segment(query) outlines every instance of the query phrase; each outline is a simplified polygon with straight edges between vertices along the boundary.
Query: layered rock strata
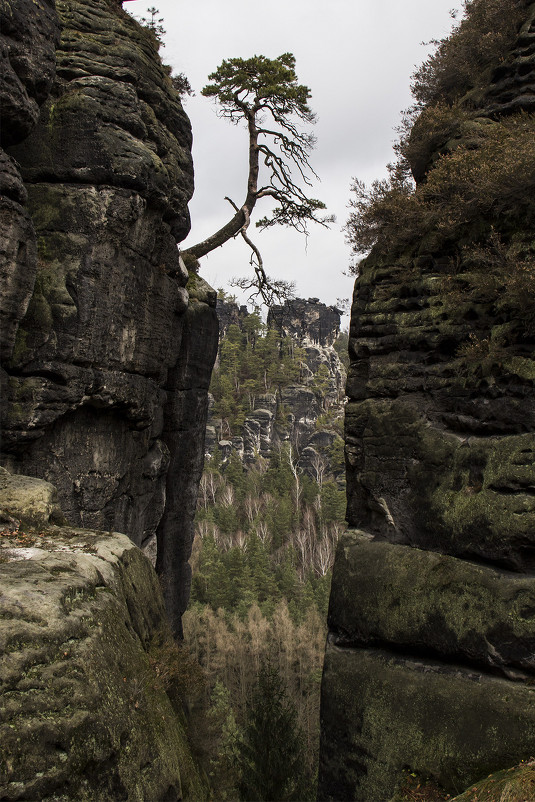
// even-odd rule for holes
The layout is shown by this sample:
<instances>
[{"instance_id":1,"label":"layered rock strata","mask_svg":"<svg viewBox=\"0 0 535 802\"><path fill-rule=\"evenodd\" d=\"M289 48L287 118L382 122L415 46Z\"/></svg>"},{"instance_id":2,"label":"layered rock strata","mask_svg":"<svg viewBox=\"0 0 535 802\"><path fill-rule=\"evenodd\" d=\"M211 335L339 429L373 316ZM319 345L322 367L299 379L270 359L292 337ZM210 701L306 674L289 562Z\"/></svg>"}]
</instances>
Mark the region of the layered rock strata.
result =
<instances>
[{"instance_id":1,"label":"layered rock strata","mask_svg":"<svg viewBox=\"0 0 535 802\"><path fill-rule=\"evenodd\" d=\"M42 802L130 800L168 802L206 799L206 790L186 738L186 722L179 702L169 691L168 677L178 670L179 653L172 640L157 576L149 561L126 535L52 525L59 515L55 487L32 477L0 475L0 566L2 577L0 596L0 698L1 716L0 797L4 800L38 800Z\"/></svg>"},{"instance_id":2,"label":"layered rock strata","mask_svg":"<svg viewBox=\"0 0 535 802\"><path fill-rule=\"evenodd\" d=\"M460 230L461 244L416 239L401 258L373 252L361 265L352 308L346 437L349 533L342 539L335 559L322 696L322 744L319 799L387 802L393 795L405 769L432 780L453 796L478 779L530 757L535 749L535 391L535 342L521 297L500 306L469 278L474 265L465 249L478 231L492 231L487 218L477 218ZM525 78L534 68L532 43L535 5L526 3L526 21L512 54L498 67L488 91L467 102L472 119L462 125L500 126L500 116L529 106L531 91ZM490 221L504 243L522 243L524 255L532 249L532 197L525 196L518 208Z\"/></svg>"},{"instance_id":3,"label":"layered rock strata","mask_svg":"<svg viewBox=\"0 0 535 802\"><path fill-rule=\"evenodd\" d=\"M167 604L177 633L188 592L187 571L197 484L202 468L207 389L218 343L214 293L188 293L188 275L175 245L189 232L188 202L193 189L190 124L157 53L157 43L151 32L138 25L115 1L64 0L55 5L63 33L55 54L56 77L47 96L54 60L52 36L45 31L49 49L30 48L43 74L38 101L44 100L37 123L23 127L9 146L10 171L15 159L24 183L16 184L25 230L19 229L5 260L9 265L10 322L4 347L2 460L11 470L44 478L56 484L63 511L73 525L128 532L133 541L155 557L168 589ZM56 17L52 7L40 0L37 6L47 25ZM28 29L33 10L24 16L22 30Z\"/></svg>"}]
</instances>

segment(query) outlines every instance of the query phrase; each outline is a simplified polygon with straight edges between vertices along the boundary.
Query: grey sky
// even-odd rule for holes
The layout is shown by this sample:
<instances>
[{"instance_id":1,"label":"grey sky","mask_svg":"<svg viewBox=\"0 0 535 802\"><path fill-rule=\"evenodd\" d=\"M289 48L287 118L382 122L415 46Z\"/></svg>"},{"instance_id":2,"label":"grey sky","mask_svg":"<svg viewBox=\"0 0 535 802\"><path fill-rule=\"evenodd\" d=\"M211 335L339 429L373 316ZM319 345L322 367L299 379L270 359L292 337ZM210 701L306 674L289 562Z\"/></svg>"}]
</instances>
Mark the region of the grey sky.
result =
<instances>
[{"instance_id":1,"label":"grey sky","mask_svg":"<svg viewBox=\"0 0 535 802\"><path fill-rule=\"evenodd\" d=\"M140 18L152 4L159 9L166 32L162 60L187 75L198 96L186 100L185 107L193 126L196 194L191 202L192 232L183 247L194 244L215 231L230 218L231 207L224 198L227 194L239 205L243 200L247 167L247 138L246 129L234 126L216 116L214 102L199 95L210 73L226 58L259 54L272 58L289 51L295 55L298 80L311 88L311 105L319 119L313 130L318 143L310 161L322 181L310 193L324 201L338 220L328 231L314 226L307 241L294 231L276 228L260 233L251 226L251 235L261 249L269 275L296 281L296 293L301 297L317 296L327 304L351 295L353 280L343 275L349 263L349 251L341 229L346 219L352 176L368 182L385 174L385 165L393 158L392 146L401 111L410 105L409 76L431 50L420 43L447 35L452 25L449 9L461 9L461 0L272 0L268 4L247 0L196 0L195 4L171 0L134 0L123 7ZM249 251L240 237L202 259L201 274L215 287L228 288L229 277L245 275L249 266ZM259 204L256 219L267 211Z\"/></svg>"}]
</instances>

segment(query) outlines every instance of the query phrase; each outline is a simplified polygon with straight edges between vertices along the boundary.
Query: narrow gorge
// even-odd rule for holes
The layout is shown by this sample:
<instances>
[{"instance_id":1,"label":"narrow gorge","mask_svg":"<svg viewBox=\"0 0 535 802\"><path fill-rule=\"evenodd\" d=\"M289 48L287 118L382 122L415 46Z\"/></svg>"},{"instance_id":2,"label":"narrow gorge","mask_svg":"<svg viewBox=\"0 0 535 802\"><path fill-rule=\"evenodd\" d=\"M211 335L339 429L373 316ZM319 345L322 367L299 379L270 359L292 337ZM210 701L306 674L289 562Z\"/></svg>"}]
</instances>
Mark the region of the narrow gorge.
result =
<instances>
[{"instance_id":1,"label":"narrow gorge","mask_svg":"<svg viewBox=\"0 0 535 802\"><path fill-rule=\"evenodd\" d=\"M193 193L192 130L170 69L161 60L155 31L127 14L120 0L0 0L1 103L0 198L0 369L2 432L0 462L0 802L209 802L236 798L235 755L213 746L238 731L226 694L215 680L218 665L238 690L243 715L250 708L268 637L299 703L306 775L283 798L300 802L316 797L321 802L535 801L535 199L535 4L529 0L470 0L465 17L415 76L416 107L407 117L389 177L367 189L356 180L347 232L357 260L348 347L340 330L341 310L316 298L295 298L270 307L267 320L211 287L179 248L190 230L189 202ZM249 674L234 659L241 638L247 642Z\"/></svg>"}]
</instances>

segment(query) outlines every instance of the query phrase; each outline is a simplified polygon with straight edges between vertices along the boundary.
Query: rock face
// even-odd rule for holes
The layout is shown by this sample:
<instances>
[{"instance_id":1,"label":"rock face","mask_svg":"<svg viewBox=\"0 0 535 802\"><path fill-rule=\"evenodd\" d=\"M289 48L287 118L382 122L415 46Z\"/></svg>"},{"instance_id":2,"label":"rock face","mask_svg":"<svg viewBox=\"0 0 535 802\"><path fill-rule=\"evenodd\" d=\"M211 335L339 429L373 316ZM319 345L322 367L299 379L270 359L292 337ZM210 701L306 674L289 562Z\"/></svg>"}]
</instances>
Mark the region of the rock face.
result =
<instances>
[{"instance_id":1,"label":"rock face","mask_svg":"<svg viewBox=\"0 0 535 802\"><path fill-rule=\"evenodd\" d=\"M346 445L349 532L340 544L335 563L329 615L329 633L323 682L320 799L386 802L392 798L404 769L432 779L452 795L490 773L529 758L535 749L535 581L532 576L535 562L535 371L533 330L520 326L522 298L501 307L468 280L472 266L462 248L454 279L451 274L452 242L435 250L429 241L415 243L411 258L373 253L363 262L355 290L350 335L350 367L347 386ZM526 4L526 23L513 52L500 68L503 80L510 82L508 102L495 81L472 112L472 124L500 126L501 117L524 103L526 82L511 78L518 73L518 49L533 43L535 6ZM504 241L532 244L532 208L527 216L522 209L509 211L499 232ZM523 75L534 74L532 46L523 54ZM451 281L463 283L463 293L451 294ZM465 246L475 229L462 231ZM489 106L491 96L505 106Z\"/></svg>"},{"instance_id":2,"label":"rock face","mask_svg":"<svg viewBox=\"0 0 535 802\"><path fill-rule=\"evenodd\" d=\"M324 347L333 345L340 331L340 317L343 312L335 307L323 304L317 298L301 299L296 298L286 301L284 305L275 305L270 308L267 323L277 328L286 336L291 336L304 345L319 346Z\"/></svg>"},{"instance_id":3,"label":"rock face","mask_svg":"<svg viewBox=\"0 0 535 802\"><path fill-rule=\"evenodd\" d=\"M267 324L277 329L282 336L290 338L304 350L303 377L301 384L283 390L283 403L294 413L296 429L303 427L306 433L304 438L296 432L296 439L302 449L306 447L306 442L312 434L307 430L311 418L315 418L322 413L310 388L318 374L323 373L325 384L325 396L327 403L339 403L343 397L346 374L339 357L333 346L340 333L341 310L321 303L316 297L307 300L297 299L286 301L284 305L270 307Z\"/></svg>"},{"instance_id":4,"label":"rock face","mask_svg":"<svg viewBox=\"0 0 535 802\"><path fill-rule=\"evenodd\" d=\"M36 239L32 221L25 206L27 194L16 163L3 149L24 139L36 124L39 116L39 107L47 97L55 74L55 47L59 39L59 23L53 2L23 0L17 3L5 2L0 8L0 55L1 59L0 104L2 111L2 125L0 131L0 222L3 240L0 246L0 289L2 300L0 311L0 359L8 359L11 355L19 321L26 311L32 291L36 273Z\"/></svg>"},{"instance_id":5,"label":"rock face","mask_svg":"<svg viewBox=\"0 0 535 802\"><path fill-rule=\"evenodd\" d=\"M0 533L0 565L2 576L0 596L0 647L3 655L0 676L1 721L0 796L3 800L39 800L43 802L132 800L162 802L205 799L207 794L188 745L183 712L161 678L170 672L180 653L172 641L158 579L149 561L126 535L50 525L56 511L53 486L39 479L3 474L0 478L0 510L9 523ZM23 508L27 521L14 520Z\"/></svg>"},{"instance_id":6,"label":"rock face","mask_svg":"<svg viewBox=\"0 0 535 802\"><path fill-rule=\"evenodd\" d=\"M217 324L212 293L186 289L188 276L175 245L189 232L188 202L193 189L190 124L157 53L156 40L114 2L86 0L57 2L57 9L41 0L25 13L19 2L13 19L21 28L3 28L14 79L8 73L3 90L10 98L10 114L20 122L12 125L5 171L8 199L2 209L16 210L5 252L7 317L2 383L3 411L2 461L13 471L38 476L54 483L66 518L74 525L128 532L133 541L157 558L159 572L166 577L167 605L177 633L188 592L188 561L197 484L202 469L207 390L217 347ZM54 57L53 43L60 23L63 31ZM13 88L16 77L21 85L19 100ZM24 58L25 47L36 63ZM14 170L15 159L23 182ZM43 104L37 120L37 102Z\"/></svg>"}]
</instances>

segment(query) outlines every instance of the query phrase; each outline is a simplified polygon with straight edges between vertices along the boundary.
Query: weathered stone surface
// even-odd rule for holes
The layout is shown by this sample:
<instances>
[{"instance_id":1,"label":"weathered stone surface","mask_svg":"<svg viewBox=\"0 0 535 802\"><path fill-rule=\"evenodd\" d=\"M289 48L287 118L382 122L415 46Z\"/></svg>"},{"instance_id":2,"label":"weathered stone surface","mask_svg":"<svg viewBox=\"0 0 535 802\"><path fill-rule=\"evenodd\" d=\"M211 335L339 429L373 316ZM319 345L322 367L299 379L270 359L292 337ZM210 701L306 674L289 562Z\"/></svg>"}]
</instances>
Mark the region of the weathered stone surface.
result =
<instances>
[{"instance_id":1,"label":"weathered stone surface","mask_svg":"<svg viewBox=\"0 0 535 802\"><path fill-rule=\"evenodd\" d=\"M205 799L206 792L189 750L182 711L175 708L154 668L159 646L168 642L170 637L158 580L149 562L125 535L55 527L0 537L0 641L3 658L0 670L1 722L0 796L6 800L40 800L44 802L132 800L162 802Z\"/></svg>"},{"instance_id":2,"label":"weathered stone surface","mask_svg":"<svg viewBox=\"0 0 535 802\"><path fill-rule=\"evenodd\" d=\"M0 107L2 111L2 124L0 128L0 142L3 147L14 144L26 137L38 120L39 107L48 95L55 73L55 46L59 38L59 24L53 0L22 0L16 3L6 0L0 6ZM30 216L24 207L27 195L16 163L0 147L0 296L2 300L0 307L0 359L4 362L11 357L19 322L26 311L34 285L37 263L36 239Z\"/></svg>"},{"instance_id":3,"label":"weathered stone surface","mask_svg":"<svg viewBox=\"0 0 535 802\"><path fill-rule=\"evenodd\" d=\"M45 478L57 486L62 507L71 524L125 532L154 559L156 534L169 498L180 511L171 513L173 532L166 535L167 551L173 542L178 555L170 583L186 583L174 593L186 599L188 586L181 560L188 551L195 504L197 475L203 456L203 424L210 371L217 342L214 293L201 279L189 283L196 302L189 303L188 274L175 245L190 230L187 204L193 189L190 124L157 53L156 39L122 10L121 4L98 0L62 0L56 4L63 30L56 54L57 74L36 125L23 142L11 145L9 156L17 160L25 186L12 177L13 160L3 162L9 204L23 204L27 193L27 212L21 208L6 261L17 276L34 260L25 285L19 282L6 307L10 325L2 381L3 461L11 470ZM167 491L168 472L184 458L173 453L176 447L188 456L180 490ZM195 360L195 348L204 358L184 368L185 352ZM32 252L32 224L37 232L38 253ZM182 387L173 376L188 373L188 383ZM193 346L183 342L185 329L189 339L204 338ZM188 441L187 426L194 422Z\"/></svg>"},{"instance_id":4,"label":"weathered stone surface","mask_svg":"<svg viewBox=\"0 0 535 802\"><path fill-rule=\"evenodd\" d=\"M11 475L5 468L0 468L0 513L22 521L23 525L27 524L39 527L64 521L63 515L58 503L57 492L54 486L42 480L22 475Z\"/></svg>"},{"instance_id":5,"label":"weathered stone surface","mask_svg":"<svg viewBox=\"0 0 535 802\"><path fill-rule=\"evenodd\" d=\"M322 740L318 798L325 801L387 802L392 796L403 769L407 767L425 777L430 776L450 793L455 794L496 767L513 765L531 753L535 745L535 688L514 683L454 665L423 659L413 659L378 649L341 649L327 643L322 692Z\"/></svg>"},{"instance_id":6,"label":"weathered stone surface","mask_svg":"<svg viewBox=\"0 0 535 802\"><path fill-rule=\"evenodd\" d=\"M78 366L106 368L130 375L140 374L160 381L173 358L180 331L179 316L187 309L188 293L170 273L178 264L178 255L167 226L161 221L161 215L136 193L107 187L67 186L60 184L41 184L37 186L29 185L29 206L40 241L40 261L35 290L17 342L15 366L25 369L37 360L73 363Z\"/></svg>"},{"instance_id":7,"label":"weathered stone surface","mask_svg":"<svg viewBox=\"0 0 535 802\"><path fill-rule=\"evenodd\" d=\"M0 357L4 363L11 358L20 320L26 312L33 290L36 272L37 252L34 228L29 213L22 207L25 197L23 185L12 161L4 153L0 151L0 243L0 295L2 302L0 309Z\"/></svg>"},{"instance_id":8,"label":"weathered stone surface","mask_svg":"<svg viewBox=\"0 0 535 802\"><path fill-rule=\"evenodd\" d=\"M455 414L455 388L451 388L449 401L446 393L434 396L435 403L418 395L405 395L393 400L383 399L349 402L346 412L349 516L352 524L374 533L377 537L461 556L480 558L522 570L531 570L535 554L535 478L533 474L535 434L524 429L530 427L530 411L534 401L528 394L531 382L528 378L524 387L526 400L507 397L505 387L513 394L515 385L504 385L503 395L484 405L485 397L471 396L471 417ZM444 407L451 404L452 419L449 426L445 425ZM476 418L478 408L487 408L487 421ZM474 434L475 421L480 423L481 434Z\"/></svg>"},{"instance_id":9,"label":"weathered stone surface","mask_svg":"<svg viewBox=\"0 0 535 802\"><path fill-rule=\"evenodd\" d=\"M535 579L431 552L372 540L371 535L350 531L340 539L333 576L329 621L334 643L343 646L376 646L395 649L404 653L421 654L499 673L514 679L528 679L535 668Z\"/></svg>"},{"instance_id":10,"label":"weathered stone surface","mask_svg":"<svg viewBox=\"0 0 535 802\"><path fill-rule=\"evenodd\" d=\"M173 631L178 635L182 634L181 616L188 604L191 582L191 570L189 562L193 540L198 487L204 464L204 441L208 410L207 397L212 367L216 356L218 340L218 323L215 308L192 298L185 314L181 345L176 364L169 372L166 388L168 401L164 411L164 427L161 440L167 445L170 456L165 488L165 508L156 532L158 549L157 570L162 578L163 592Z\"/></svg>"},{"instance_id":11,"label":"weathered stone surface","mask_svg":"<svg viewBox=\"0 0 535 802\"><path fill-rule=\"evenodd\" d=\"M37 121L40 107L48 95L55 73L55 47L59 38L59 27L54 0L4 0L0 6L0 106L2 110L2 121L0 140L3 147L19 142L27 136Z\"/></svg>"},{"instance_id":12,"label":"weathered stone surface","mask_svg":"<svg viewBox=\"0 0 535 802\"><path fill-rule=\"evenodd\" d=\"M41 112L39 123L21 150L12 151L21 163L24 178L31 183L51 181L69 183L107 184L137 191L152 205L161 208L176 240L184 239L189 230L188 201L193 189L191 158L191 127L168 77L157 56L154 38L119 7L113 7L103 0L92 3L63 0L57 6L64 27L57 55L57 78L51 97Z\"/></svg>"}]
</instances>

